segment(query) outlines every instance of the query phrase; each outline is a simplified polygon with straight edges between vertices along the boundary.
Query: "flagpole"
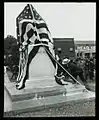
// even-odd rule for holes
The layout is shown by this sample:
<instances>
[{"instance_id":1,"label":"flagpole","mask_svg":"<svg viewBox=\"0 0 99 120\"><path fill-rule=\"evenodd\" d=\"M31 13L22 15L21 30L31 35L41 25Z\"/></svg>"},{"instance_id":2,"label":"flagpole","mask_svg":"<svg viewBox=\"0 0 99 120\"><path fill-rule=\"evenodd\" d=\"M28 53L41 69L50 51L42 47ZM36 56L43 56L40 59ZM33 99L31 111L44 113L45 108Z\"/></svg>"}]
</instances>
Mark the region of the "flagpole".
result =
<instances>
[{"instance_id":1,"label":"flagpole","mask_svg":"<svg viewBox=\"0 0 99 120\"><path fill-rule=\"evenodd\" d=\"M63 70L74 80L78 83L83 86L83 85L74 78L62 65L56 60L55 59L55 58L52 57L52 55L50 56L54 59L56 63L60 65ZM30 9L33 17L34 19L34 23L36 23L33 12L31 6L33 6L29 4ZM36 30L39 40L40 38L36 29L35 27L35 31ZM44 50L47 50L42 43L42 40L41 42L42 46L46 49ZM48 50L47 52L50 54Z\"/></svg>"},{"instance_id":2,"label":"flagpole","mask_svg":"<svg viewBox=\"0 0 99 120\"><path fill-rule=\"evenodd\" d=\"M70 75L71 78L78 82L78 83L80 83L76 80L75 79L69 72L65 70L63 66L59 63L58 62L57 60L56 60L52 57L55 61L57 63L64 69L66 73ZM30 9L33 17L34 19L35 20L33 12L31 6L33 6L29 4ZM38 33L36 29L36 31L39 39L40 39ZM44 46L43 47L46 49ZM34 20L34 22L35 22L35 21ZM41 42L41 44L42 44L42 43ZM48 53L49 53L49 52L48 51Z\"/></svg>"}]
</instances>

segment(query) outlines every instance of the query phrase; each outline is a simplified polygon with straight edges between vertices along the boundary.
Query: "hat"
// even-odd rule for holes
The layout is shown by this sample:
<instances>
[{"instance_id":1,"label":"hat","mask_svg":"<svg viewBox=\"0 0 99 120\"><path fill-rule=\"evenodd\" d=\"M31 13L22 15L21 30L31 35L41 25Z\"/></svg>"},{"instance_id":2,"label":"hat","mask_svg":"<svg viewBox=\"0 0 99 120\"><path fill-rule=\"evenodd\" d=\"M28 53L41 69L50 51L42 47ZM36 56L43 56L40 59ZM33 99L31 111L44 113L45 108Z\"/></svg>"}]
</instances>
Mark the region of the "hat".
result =
<instances>
[{"instance_id":1,"label":"hat","mask_svg":"<svg viewBox=\"0 0 99 120\"><path fill-rule=\"evenodd\" d=\"M63 58L62 64L66 64L70 62L70 59L65 58L64 60Z\"/></svg>"}]
</instances>

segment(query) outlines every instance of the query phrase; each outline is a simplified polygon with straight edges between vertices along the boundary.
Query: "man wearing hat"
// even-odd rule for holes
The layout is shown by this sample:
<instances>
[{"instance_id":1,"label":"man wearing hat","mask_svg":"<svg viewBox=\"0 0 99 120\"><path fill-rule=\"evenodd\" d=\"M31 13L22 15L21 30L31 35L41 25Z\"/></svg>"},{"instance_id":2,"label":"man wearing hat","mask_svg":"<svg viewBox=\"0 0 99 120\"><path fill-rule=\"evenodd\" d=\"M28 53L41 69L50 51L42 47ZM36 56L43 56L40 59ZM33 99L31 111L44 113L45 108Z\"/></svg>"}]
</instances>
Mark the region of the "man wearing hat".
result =
<instances>
[{"instance_id":1,"label":"man wearing hat","mask_svg":"<svg viewBox=\"0 0 99 120\"><path fill-rule=\"evenodd\" d=\"M78 75L79 77L85 85L86 81L86 79L85 81L83 74L83 70L74 63L72 62L74 61L67 58L65 58L62 62L63 67L64 67L76 80ZM66 77L67 74L64 70L64 74ZM75 84L76 82L76 81L72 79Z\"/></svg>"}]
</instances>

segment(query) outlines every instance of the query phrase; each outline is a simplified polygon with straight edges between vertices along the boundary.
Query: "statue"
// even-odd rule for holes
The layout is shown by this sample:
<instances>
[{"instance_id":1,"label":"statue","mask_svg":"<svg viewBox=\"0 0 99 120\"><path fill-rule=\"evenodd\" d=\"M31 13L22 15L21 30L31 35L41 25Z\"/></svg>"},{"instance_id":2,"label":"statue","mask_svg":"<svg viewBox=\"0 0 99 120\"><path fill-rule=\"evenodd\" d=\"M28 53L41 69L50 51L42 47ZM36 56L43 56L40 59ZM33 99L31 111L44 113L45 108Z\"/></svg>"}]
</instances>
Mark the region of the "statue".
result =
<instances>
[{"instance_id":1,"label":"statue","mask_svg":"<svg viewBox=\"0 0 99 120\"><path fill-rule=\"evenodd\" d=\"M16 88L19 90L24 88L26 82L31 84L38 79L43 79L47 76L46 80L47 79L50 77L51 77L53 83L54 79L58 84L63 85L65 84L63 80L65 79L61 78L58 79L57 73L59 66L69 74L74 80L73 76L70 75L56 59L56 57L54 48L54 42L51 36L51 34L49 30L47 25L43 19L37 12L33 7L33 6L28 4L17 18L17 34L20 46L19 51L20 49L20 55L19 68L19 72L18 74ZM30 82L31 80L33 82ZM50 62L49 60L50 58Z\"/></svg>"},{"instance_id":2,"label":"statue","mask_svg":"<svg viewBox=\"0 0 99 120\"><path fill-rule=\"evenodd\" d=\"M53 73L51 74L54 74L55 73L56 63L54 60L55 58L54 45L53 39L51 37L50 32L48 28L46 23L45 22L41 17L36 11L33 7L32 5L27 5L23 11L17 18L17 32L20 45L20 49L19 47L20 53L19 71L19 73L17 79L17 83L16 87L17 89L21 89L25 87L25 83L27 79L28 80L32 79L33 75L37 73L32 73L36 71L32 69L35 65L33 66L34 63L33 62L35 59L35 57L39 57L35 60L39 59L40 60L41 58L41 61L39 61L42 65L44 62L41 62L43 58L47 59L49 58L51 61L53 65L52 69ZM42 57L39 55L42 54L43 53L44 51L47 54L47 58L46 55ZM26 19L25 17L29 15L27 14L30 14L30 18ZM24 15L23 13L25 10L26 14ZM38 73L40 68L41 67L38 67ZM43 70L44 69L41 69L41 73ZM40 51L41 53L38 55L38 54ZM31 17L35 16L34 17L34 18ZM45 63L46 63L46 61L45 59ZM38 66L37 63L36 66ZM35 18L38 17L37 19ZM33 19L30 19L31 18ZM54 56L54 59L53 58ZM51 73L51 70L50 71Z\"/></svg>"}]
</instances>

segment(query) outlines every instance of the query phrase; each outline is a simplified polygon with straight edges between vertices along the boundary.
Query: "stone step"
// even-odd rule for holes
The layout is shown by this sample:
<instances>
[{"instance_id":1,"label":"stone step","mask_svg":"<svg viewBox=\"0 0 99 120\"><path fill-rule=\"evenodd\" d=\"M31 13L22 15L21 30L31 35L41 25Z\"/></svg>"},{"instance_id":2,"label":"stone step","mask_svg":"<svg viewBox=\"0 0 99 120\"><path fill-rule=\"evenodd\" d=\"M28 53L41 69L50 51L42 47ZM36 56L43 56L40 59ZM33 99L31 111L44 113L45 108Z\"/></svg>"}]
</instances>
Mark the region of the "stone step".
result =
<instances>
[{"instance_id":1,"label":"stone step","mask_svg":"<svg viewBox=\"0 0 99 120\"><path fill-rule=\"evenodd\" d=\"M70 104L71 106L71 103L75 105L78 102L84 101L82 102L86 103L86 101L95 100L95 94L94 92L86 91L82 93L77 93L79 94L75 93L66 95L62 94L54 96L50 96L42 98L36 99L38 98L32 99L19 101L15 102L16 101L12 102L12 109L9 111L4 112L4 114L12 114L12 115L28 112L38 111L49 108L58 107L59 107L64 104L66 105Z\"/></svg>"},{"instance_id":2,"label":"stone step","mask_svg":"<svg viewBox=\"0 0 99 120\"><path fill-rule=\"evenodd\" d=\"M49 86L38 88L34 87L34 86L31 88L25 89L27 88L20 90L18 90L16 89L14 84L8 83L5 85L7 90L11 97L12 101L18 101L32 99L36 97L45 97L58 95L63 94L68 94L79 93L79 92L81 93L86 89L80 85L73 85L72 83L68 82L67 81L68 85L62 86L57 84L56 86Z\"/></svg>"}]
</instances>

